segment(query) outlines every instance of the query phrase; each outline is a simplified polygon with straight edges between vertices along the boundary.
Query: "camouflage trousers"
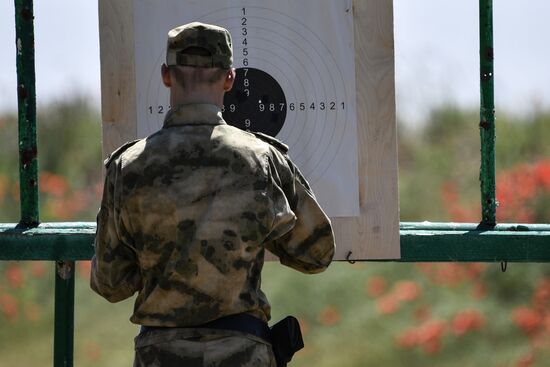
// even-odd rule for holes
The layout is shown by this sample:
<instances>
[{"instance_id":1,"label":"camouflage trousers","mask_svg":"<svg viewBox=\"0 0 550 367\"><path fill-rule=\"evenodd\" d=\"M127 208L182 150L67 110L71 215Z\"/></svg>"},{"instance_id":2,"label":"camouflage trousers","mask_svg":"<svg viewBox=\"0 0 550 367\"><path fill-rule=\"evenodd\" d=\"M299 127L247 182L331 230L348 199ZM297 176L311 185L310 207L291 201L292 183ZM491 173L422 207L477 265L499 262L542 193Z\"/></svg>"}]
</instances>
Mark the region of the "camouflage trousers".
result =
<instances>
[{"instance_id":1,"label":"camouflage trousers","mask_svg":"<svg viewBox=\"0 0 550 367\"><path fill-rule=\"evenodd\" d=\"M139 334L135 339L135 354L134 367L275 367L276 365L271 345L260 338L243 332L211 329L176 328L168 328L164 330L152 330Z\"/></svg>"}]
</instances>

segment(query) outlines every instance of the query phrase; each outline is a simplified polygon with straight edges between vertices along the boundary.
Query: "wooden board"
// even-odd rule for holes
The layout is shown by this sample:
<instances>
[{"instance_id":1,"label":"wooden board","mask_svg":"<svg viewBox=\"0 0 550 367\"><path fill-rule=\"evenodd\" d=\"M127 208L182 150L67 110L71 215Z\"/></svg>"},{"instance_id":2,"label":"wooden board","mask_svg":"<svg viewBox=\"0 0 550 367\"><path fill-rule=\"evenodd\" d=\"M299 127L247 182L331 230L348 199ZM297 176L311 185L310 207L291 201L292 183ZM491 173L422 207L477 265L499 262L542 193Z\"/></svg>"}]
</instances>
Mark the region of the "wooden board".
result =
<instances>
[{"instance_id":1,"label":"wooden board","mask_svg":"<svg viewBox=\"0 0 550 367\"><path fill-rule=\"evenodd\" d=\"M354 10L356 63L359 158L359 195L361 216L357 217L332 218L337 240L336 260L381 259L400 259L397 158L393 22L393 3L386 0L354 0ZM134 31L133 0L99 0L103 141L103 155L105 156L125 142L137 138L134 46Z\"/></svg>"},{"instance_id":2,"label":"wooden board","mask_svg":"<svg viewBox=\"0 0 550 367\"><path fill-rule=\"evenodd\" d=\"M103 156L107 157L110 153L125 142L136 139L137 131L136 114L134 46L133 0L99 0L99 18L101 73L101 101L103 130Z\"/></svg>"}]
</instances>

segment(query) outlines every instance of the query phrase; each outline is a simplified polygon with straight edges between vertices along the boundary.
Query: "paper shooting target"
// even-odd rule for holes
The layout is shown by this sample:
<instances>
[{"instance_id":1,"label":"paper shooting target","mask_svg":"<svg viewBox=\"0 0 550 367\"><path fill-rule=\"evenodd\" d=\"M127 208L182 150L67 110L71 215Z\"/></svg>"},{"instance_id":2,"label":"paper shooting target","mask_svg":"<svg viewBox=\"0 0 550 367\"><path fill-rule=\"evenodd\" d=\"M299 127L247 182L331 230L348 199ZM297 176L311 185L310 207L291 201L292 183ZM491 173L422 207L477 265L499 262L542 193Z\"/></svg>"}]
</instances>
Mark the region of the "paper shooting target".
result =
<instances>
[{"instance_id":1,"label":"paper shooting target","mask_svg":"<svg viewBox=\"0 0 550 367\"><path fill-rule=\"evenodd\" d=\"M183 2L174 0L162 7L150 0L136 0L136 18L163 20L164 27L149 29L135 26L136 40L146 39L147 47L136 42L136 57L138 109L138 135L143 138L159 129L170 106L168 91L162 84L160 76L161 66L165 59L166 34L169 29L188 22L197 21L223 26L229 30L233 39L234 66L237 73L233 89L224 96L223 117L228 123L245 130L265 133L281 140L290 146L290 156L304 174L332 216L353 216L358 214L358 192L354 54L353 41L353 21L351 0L303 0L282 6L276 1L224 1L208 0ZM327 198L329 192L341 192L337 199L331 200Z\"/></svg>"}]
</instances>

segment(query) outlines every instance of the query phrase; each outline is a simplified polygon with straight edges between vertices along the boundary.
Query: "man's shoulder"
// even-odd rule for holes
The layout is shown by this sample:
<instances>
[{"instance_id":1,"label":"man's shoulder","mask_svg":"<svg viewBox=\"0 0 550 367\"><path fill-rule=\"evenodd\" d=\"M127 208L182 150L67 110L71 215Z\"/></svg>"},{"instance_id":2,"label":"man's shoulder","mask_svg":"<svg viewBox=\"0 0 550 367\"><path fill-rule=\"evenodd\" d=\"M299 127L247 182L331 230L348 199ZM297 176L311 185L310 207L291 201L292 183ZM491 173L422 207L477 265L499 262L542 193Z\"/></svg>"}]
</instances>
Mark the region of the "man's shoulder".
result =
<instances>
[{"instance_id":1,"label":"man's shoulder","mask_svg":"<svg viewBox=\"0 0 550 367\"><path fill-rule=\"evenodd\" d=\"M110 163L122 155L127 149L131 147L143 139L137 139L135 140L129 141L125 143L118 148L113 151L104 161L105 168L106 167L108 167Z\"/></svg>"},{"instance_id":2,"label":"man's shoulder","mask_svg":"<svg viewBox=\"0 0 550 367\"><path fill-rule=\"evenodd\" d=\"M270 150L274 150L281 154L286 155L289 149L289 147L281 141L271 136L260 132L246 131L228 124L222 127L224 130L223 135L226 143L238 149L245 148L245 150L256 151L260 150L261 151L266 152Z\"/></svg>"},{"instance_id":3,"label":"man's shoulder","mask_svg":"<svg viewBox=\"0 0 550 367\"><path fill-rule=\"evenodd\" d=\"M259 132L252 132L253 135L257 138L269 144L274 147L280 152L284 154L287 154L289 149L288 145L285 144L281 141L269 135Z\"/></svg>"}]
</instances>

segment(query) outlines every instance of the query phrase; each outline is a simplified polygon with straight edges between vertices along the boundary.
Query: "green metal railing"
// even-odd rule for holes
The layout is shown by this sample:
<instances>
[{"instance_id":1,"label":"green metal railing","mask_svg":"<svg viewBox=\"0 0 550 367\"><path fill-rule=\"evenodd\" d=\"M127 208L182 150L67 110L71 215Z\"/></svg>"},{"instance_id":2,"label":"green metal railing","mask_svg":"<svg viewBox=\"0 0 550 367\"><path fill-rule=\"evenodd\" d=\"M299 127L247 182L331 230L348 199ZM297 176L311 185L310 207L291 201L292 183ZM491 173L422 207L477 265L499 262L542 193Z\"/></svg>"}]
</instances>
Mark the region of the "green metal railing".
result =
<instances>
[{"instance_id":1,"label":"green metal railing","mask_svg":"<svg viewBox=\"0 0 550 367\"><path fill-rule=\"evenodd\" d=\"M73 366L74 307L74 273L75 261L90 259L93 253L92 244L95 232L95 223L53 223L39 224L36 134L36 109L34 51L33 0L15 0L17 71L18 81L20 184L21 221L17 224L0 224L0 260L48 260L56 262L55 299L54 366ZM400 223L401 242L401 262L434 261L533 262L550 262L550 224L496 224L495 165L495 135L492 0L479 0L480 30L480 85L481 93L480 116L481 160L480 175L482 218L480 224L454 223Z\"/></svg>"},{"instance_id":2,"label":"green metal railing","mask_svg":"<svg viewBox=\"0 0 550 367\"><path fill-rule=\"evenodd\" d=\"M480 122L481 156L480 177L481 191L482 223L487 226L491 226L496 224L496 214L497 202L496 197L495 160L495 122L494 99L494 81L493 58L493 31L492 0L479 0L480 67L480 88L481 92L480 105Z\"/></svg>"},{"instance_id":3,"label":"green metal railing","mask_svg":"<svg viewBox=\"0 0 550 367\"><path fill-rule=\"evenodd\" d=\"M38 184L37 179L38 164L37 159L36 116L35 73L33 7L32 0L16 0L16 51L18 104L19 148L20 170L20 182L21 226L31 227L37 225L39 221Z\"/></svg>"}]
</instances>

